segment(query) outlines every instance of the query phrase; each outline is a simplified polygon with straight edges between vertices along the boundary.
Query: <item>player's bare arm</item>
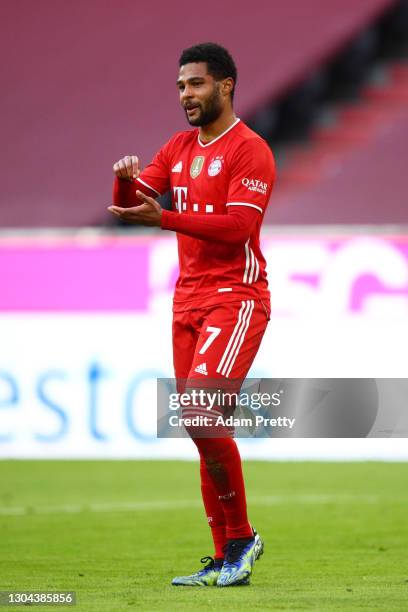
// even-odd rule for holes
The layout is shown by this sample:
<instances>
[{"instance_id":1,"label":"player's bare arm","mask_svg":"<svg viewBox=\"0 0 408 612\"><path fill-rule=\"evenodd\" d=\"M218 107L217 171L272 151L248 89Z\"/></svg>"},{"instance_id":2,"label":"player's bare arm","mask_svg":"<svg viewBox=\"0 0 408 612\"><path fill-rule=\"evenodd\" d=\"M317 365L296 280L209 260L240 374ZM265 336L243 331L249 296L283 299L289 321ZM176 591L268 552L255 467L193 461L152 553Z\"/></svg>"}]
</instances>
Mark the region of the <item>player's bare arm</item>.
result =
<instances>
[{"instance_id":1,"label":"player's bare arm","mask_svg":"<svg viewBox=\"0 0 408 612\"><path fill-rule=\"evenodd\" d=\"M154 199L142 193L141 191L137 190L136 194L143 203L139 206L135 206L127 208L112 205L108 209L111 213L117 216L121 219L134 224L148 226L161 226L162 209L159 203Z\"/></svg>"},{"instance_id":2,"label":"player's bare arm","mask_svg":"<svg viewBox=\"0 0 408 612\"><path fill-rule=\"evenodd\" d=\"M139 164L139 160L137 156L133 155L129 155L117 161L113 166L113 171L116 176L121 179L133 180L137 178L140 173Z\"/></svg>"}]
</instances>

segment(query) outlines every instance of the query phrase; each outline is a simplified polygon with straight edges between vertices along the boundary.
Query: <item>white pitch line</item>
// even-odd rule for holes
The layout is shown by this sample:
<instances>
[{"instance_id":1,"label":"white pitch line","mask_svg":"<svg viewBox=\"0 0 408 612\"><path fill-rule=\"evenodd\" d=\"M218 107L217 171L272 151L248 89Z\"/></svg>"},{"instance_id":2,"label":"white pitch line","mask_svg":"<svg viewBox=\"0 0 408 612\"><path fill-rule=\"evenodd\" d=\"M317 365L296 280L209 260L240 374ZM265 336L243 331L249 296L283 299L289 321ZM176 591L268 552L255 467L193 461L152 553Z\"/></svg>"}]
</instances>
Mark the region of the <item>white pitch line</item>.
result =
<instances>
[{"instance_id":1,"label":"white pitch line","mask_svg":"<svg viewBox=\"0 0 408 612\"><path fill-rule=\"evenodd\" d=\"M42 506L6 506L0 507L0 516L27 516L47 514L73 514L85 512L103 513L116 512L151 511L158 511L197 508L203 507L200 499L194 500L169 501L164 500L132 502L73 504ZM370 495L355 496L351 494L335 495L322 494L320 495L284 495L253 497L248 498L248 506L259 506L284 505L296 504L319 505L330 503L345 504L361 503L366 504L378 504L381 500L380 496Z\"/></svg>"},{"instance_id":2,"label":"white pitch line","mask_svg":"<svg viewBox=\"0 0 408 612\"><path fill-rule=\"evenodd\" d=\"M271 496L253 497L248 500L248 504L259 505L281 505L293 503L308 504L316 505L330 503L335 503L346 504L353 503L376 504L381 501L381 497L376 495L331 494L305 494L303 495L297 495L289 496L285 495L279 496Z\"/></svg>"}]
</instances>

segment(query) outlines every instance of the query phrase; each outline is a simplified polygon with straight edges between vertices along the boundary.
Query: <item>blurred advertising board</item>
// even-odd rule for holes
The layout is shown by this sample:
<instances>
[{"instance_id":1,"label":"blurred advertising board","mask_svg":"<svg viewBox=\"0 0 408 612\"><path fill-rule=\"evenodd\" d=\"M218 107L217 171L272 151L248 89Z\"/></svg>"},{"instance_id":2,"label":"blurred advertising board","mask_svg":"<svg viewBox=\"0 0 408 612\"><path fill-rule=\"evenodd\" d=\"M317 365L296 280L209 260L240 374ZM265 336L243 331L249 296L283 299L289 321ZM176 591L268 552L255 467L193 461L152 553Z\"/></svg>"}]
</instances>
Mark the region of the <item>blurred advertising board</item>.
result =
<instances>
[{"instance_id":1,"label":"blurred advertising board","mask_svg":"<svg viewBox=\"0 0 408 612\"><path fill-rule=\"evenodd\" d=\"M86 231L73 234L20 234L0 236L0 457L181 458L196 457L195 449L189 440L156 439L156 378L173 377L171 343L171 297L177 274L177 251L174 236L109 234ZM341 232L323 233L323 229L295 234L263 232L263 251L267 259L272 297L272 319L250 376L259 377L408 378L408 235L385 235L347 232L347 228ZM239 440L243 456L261 458L408 458L406 440L367 439L361 440L268 440Z\"/></svg>"}]
</instances>

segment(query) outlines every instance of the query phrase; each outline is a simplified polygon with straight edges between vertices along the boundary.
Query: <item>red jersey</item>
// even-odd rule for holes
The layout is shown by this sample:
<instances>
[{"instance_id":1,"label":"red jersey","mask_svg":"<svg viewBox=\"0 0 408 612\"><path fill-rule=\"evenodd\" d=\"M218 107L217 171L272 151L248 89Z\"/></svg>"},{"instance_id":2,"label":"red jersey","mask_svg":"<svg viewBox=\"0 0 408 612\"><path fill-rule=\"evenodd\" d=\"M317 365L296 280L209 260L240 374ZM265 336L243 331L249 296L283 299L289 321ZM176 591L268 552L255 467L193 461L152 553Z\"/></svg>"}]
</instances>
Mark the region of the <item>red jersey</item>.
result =
<instances>
[{"instance_id":1,"label":"red jersey","mask_svg":"<svg viewBox=\"0 0 408 612\"><path fill-rule=\"evenodd\" d=\"M275 166L272 153L266 142L238 119L224 133L208 143L201 143L198 129L177 133L157 154L153 160L141 173L135 182L136 188L150 195L160 195L170 190L172 198L172 211L163 211L161 228L177 231L180 274L176 286L174 298L174 311L181 311L209 306L222 302L246 299L263 299L269 302L269 295L266 271L266 263L260 248L260 230L275 178Z\"/></svg>"}]
</instances>

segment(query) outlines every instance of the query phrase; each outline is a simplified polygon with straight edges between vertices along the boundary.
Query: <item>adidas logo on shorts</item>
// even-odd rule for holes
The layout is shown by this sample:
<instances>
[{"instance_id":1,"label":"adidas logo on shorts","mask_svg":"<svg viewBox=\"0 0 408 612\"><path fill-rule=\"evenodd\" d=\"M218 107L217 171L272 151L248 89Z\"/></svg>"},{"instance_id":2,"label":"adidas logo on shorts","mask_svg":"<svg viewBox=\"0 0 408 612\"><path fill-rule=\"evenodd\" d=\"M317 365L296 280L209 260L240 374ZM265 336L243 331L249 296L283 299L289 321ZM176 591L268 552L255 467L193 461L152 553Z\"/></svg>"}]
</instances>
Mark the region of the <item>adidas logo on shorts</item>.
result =
<instances>
[{"instance_id":1,"label":"adidas logo on shorts","mask_svg":"<svg viewBox=\"0 0 408 612\"><path fill-rule=\"evenodd\" d=\"M194 371L198 373L202 374L206 376L208 375L207 367L205 362L196 367Z\"/></svg>"}]
</instances>

